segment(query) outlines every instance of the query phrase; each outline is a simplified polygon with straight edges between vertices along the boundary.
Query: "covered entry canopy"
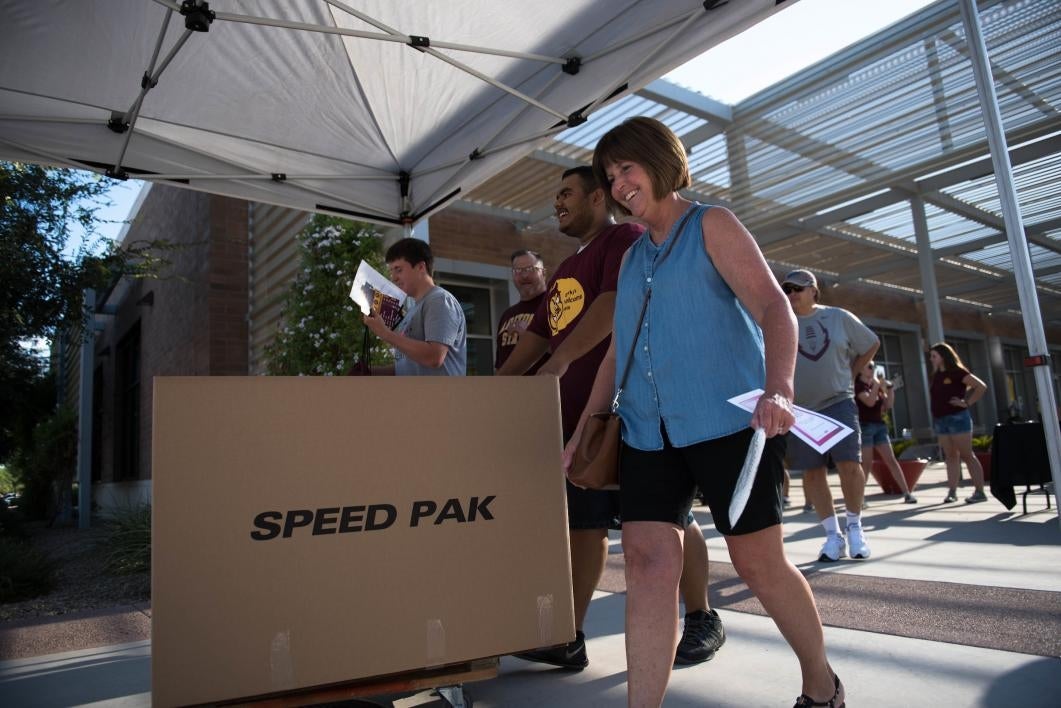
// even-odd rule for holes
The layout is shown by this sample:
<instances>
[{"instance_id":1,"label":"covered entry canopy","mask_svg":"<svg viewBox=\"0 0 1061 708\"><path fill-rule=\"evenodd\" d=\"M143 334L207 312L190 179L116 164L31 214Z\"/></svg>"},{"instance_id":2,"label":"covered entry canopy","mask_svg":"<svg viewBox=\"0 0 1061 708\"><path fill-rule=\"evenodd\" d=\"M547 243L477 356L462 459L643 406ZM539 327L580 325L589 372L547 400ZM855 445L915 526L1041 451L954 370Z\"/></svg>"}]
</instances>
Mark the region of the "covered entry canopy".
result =
<instances>
[{"instance_id":1,"label":"covered entry canopy","mask_svg":"<svg viewBox=\"0 0 1061 708\"><path fill-rule=\"evenodd\" d=\"M221 0L76 2L0 0L5 20L0 29L0 158L90 169L118 177L128 176L300 209L336 213L386 223L409 223L431 214L563 130L581 124L593 110L639 88L674 67L776 11L775 0L729 2L686 0L539 0L523 3L469 0L440 3L411 0Z\"/></svg>"}]
</instances>

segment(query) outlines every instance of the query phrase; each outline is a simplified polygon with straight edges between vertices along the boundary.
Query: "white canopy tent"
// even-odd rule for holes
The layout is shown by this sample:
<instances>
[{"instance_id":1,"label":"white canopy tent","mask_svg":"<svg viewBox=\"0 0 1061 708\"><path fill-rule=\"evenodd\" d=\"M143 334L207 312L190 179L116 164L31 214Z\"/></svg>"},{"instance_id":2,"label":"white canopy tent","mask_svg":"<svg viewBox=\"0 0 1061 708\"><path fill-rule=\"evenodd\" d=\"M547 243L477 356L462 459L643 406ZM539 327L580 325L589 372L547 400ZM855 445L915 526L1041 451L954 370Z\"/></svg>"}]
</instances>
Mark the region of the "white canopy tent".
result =
<instances>
[{"instance_id":1,"label":"white canopy tent","mask_svg":"<svg viewBox=\"0 0 1061 708\"><path fill-rule=\"evenodd\" d=\"M776 11L776 0L539 0L529 3L464 0L445 4L420 0L114 0L0 0L5 21L0 28L0 158L90 169L120 178L133 177L300 209L346 215L382 223L409 224L427 216L535 148L543 140L581 122L599 106L638 89L669 70Z\"/></svg>"}]
</instances>

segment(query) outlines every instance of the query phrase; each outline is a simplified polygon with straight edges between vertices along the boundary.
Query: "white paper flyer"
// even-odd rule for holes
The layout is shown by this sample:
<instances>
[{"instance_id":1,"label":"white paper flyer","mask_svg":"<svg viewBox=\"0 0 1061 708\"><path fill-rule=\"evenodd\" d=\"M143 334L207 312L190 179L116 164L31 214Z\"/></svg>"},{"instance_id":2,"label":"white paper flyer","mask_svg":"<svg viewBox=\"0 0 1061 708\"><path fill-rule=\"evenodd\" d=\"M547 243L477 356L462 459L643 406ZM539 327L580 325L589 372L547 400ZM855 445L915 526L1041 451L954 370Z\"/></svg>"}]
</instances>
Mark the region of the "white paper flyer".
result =
<instances>
[{"instance_id":1,"label":"white paper flyer","mask_svg":"<svg viewBox=\"0 0 1061 708\"><path fill-rule=\"evenodd\" d=\"M824 453L845 437L853 432L852 428L819 413L797 406L793 405L793 412L796 420L790 431L820 453ZM765 392L761 389L757 389L727 400L728 402L752 413L759 399Z\"/></svg>"},{"instance_id":2,"label":"white paper flyer","mask_svg":"<svg viewBox=\"0 0 1061 708\"><path fill-rule=\"evenodd\" d=\"M401 319L402 310L406 297L405 293L363 260L358 267L349 296L360 308L364 315L372 313L378 314L392 330Z\"/></svg>"}]
</instances>

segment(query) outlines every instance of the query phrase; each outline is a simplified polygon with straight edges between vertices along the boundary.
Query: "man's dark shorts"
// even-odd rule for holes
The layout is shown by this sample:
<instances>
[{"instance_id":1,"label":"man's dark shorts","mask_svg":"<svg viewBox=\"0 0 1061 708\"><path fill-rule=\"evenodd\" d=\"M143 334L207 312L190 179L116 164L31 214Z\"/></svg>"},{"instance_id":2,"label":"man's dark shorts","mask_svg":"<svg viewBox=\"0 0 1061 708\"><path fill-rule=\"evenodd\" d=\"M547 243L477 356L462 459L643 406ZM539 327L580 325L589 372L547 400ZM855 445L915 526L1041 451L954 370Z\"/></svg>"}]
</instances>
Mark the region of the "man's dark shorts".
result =
<instances>
[{"instance_id":1,"label":"man's dark shorts","mask_svg":"<svg viewBox=\"0 0 1061 708\"><path fill-rule=\"evenodd\" d=\"M623 522L658 521L685 528L696 490L699 486L711 511L715 528L724 535L739 535L751 533L779 524L782 520L781 490L784 478L784 457L787 444L783 436L768 437L746 508L733 529L729 523L729 506L753 433L751 427L734 434L680 448L674 448L664 434L664 450L643 451L623 445L620 460L621 500Z\"/></svg>"},{"instance_id":2,"label":"man's dark shorts","mask_svg":"<svg viewBox=\"0 0 1061 708\"><path fill-rule=\"evenodd\" d=\"M569 529L574 530L619 528L619 492L615 491L589 490L578 488L568 480L566 484L567 497Z\"/></svg>"}]
</instances>

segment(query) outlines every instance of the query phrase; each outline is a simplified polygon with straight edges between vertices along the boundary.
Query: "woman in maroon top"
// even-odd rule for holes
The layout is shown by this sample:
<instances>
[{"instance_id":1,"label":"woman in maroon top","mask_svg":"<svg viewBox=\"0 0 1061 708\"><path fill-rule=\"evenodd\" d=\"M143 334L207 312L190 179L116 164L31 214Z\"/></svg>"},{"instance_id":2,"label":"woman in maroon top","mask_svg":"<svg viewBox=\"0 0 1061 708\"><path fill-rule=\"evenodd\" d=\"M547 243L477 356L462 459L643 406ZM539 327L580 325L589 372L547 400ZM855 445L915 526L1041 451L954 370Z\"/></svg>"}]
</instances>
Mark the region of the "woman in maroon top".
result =
<instances>
[{"instance_id":1,"label":"woman in maroon top","mask_svg":"<svg viewBox=\"0 0 1061 708\"><path fill-rule=\"evenodd\" d=\"M929 354L933 375L930 388L931 410L933 418L933 426L946 461L949 490L944 502L957 502L957 488L960 481L961 463L965 463L975 487L974 493L966 499L966 504L986 501L983 470L972 449L972 421L969 409L987 392L984 382L970 372L950 345L941 342L931 346Z\"/></svg>"},{"instance_id":2,"label":"woman in maroon top","mask_svg":"<svg viewBox=\"0 0 1061 708\"><path fill-rule=\"evenodd\" d=\"M912 494L894 454L886 426L883 420L883 413L891 409L894 404L894 391L892 383L886 380L883 371L876 375L874 362L870 361L863 368L854 381L855 398L858 405L858 410L862 444L862 467L868 481L875 451L889 470L904 496L904 502L910 504L917 503L917 499Z\"/></svg>"}]
</instances>

